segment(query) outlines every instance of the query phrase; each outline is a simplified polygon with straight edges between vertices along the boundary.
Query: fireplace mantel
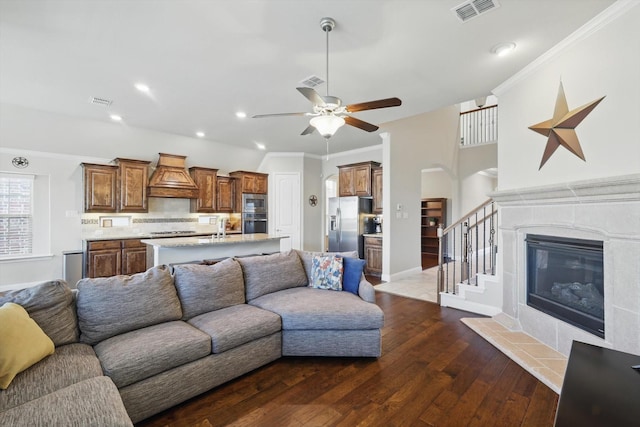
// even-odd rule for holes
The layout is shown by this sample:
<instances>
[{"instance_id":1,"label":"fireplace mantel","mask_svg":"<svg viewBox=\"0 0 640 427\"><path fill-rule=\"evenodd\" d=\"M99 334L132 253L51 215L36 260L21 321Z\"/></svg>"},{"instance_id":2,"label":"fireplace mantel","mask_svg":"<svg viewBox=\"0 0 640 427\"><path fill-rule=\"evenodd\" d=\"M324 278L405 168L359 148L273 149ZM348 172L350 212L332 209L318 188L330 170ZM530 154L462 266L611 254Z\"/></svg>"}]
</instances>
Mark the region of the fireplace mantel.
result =
<instances>
[{"instance_id":1,"label":"fireplace mantel","mask_svg":"<svg viewBox=\"0 0 640 427\"><path fill-rule=\"evenodd\" d=\"M489 194L500 206L511 206L526 205L531 203L540 204L562 204L640 201L640 174L627 175L580 181L551 185L508 190L501 190Z\"/></svg>"}]
</instances>

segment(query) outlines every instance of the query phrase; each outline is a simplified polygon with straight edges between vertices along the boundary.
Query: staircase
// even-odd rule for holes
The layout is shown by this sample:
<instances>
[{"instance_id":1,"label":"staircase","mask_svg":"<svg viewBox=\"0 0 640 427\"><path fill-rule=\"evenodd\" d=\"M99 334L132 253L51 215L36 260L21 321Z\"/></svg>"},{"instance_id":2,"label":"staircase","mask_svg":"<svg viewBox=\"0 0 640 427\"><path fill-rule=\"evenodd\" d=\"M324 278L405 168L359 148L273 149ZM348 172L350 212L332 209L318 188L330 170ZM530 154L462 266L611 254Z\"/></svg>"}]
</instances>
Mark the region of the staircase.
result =
<instances>
[{"instance_id":1,"label":"staircase","mask_svg":"<svg viewBox=\"0 0 640 427\"><path fill-rule=\"evenodd\" d=\"M438 303L442 306L449 307L489 316L496 315L502 311L502 287L496 275L497 251L498 246L496 229L498 212L493 200L489 199L474 209L447 228L439 227Z\"/></svg>"}]
</instances>

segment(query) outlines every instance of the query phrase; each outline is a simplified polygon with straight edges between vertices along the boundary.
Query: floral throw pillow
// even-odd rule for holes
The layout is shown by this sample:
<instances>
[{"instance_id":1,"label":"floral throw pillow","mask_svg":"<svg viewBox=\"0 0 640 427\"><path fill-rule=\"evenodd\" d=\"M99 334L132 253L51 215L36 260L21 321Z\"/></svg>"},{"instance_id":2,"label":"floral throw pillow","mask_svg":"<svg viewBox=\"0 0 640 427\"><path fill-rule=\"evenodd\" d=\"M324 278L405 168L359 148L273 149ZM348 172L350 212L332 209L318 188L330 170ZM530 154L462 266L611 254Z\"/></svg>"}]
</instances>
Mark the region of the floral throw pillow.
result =
<instances>
[{"instance_id":1,"label":"floral throw pillow","mask_svg":"<svg viewBox=\"0 0 640 427\"><path fill-rule=\"evenodd\" d=\"M323 256L317 255L313 257L312 264L312 278L310 286L313 288L333 290L342 291L343 259L342 257L333 255L329 256Z\"/></svg>"}]
</instances>

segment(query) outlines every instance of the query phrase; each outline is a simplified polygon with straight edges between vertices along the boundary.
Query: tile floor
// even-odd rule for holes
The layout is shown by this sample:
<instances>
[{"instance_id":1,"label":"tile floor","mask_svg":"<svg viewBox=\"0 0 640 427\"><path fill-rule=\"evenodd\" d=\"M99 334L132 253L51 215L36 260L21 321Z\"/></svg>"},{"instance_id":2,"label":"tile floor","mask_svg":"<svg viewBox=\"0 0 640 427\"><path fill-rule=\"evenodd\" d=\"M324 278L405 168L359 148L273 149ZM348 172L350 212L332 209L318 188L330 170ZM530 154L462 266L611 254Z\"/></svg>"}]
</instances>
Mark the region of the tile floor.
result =
<instances>
[{"instance_id":1,"label":"tile floor","mask_svg":"<svg viewBox=\"0 0 640 427\"><path fill-rule=\"evenodd\" d=\"M561 389L568 358L523 332L510 330L491 318L466 318L461 320L469 327L546 385L559 394ZM374 286L377 291L389 293L415 299L437 303L437 267L390 282L382 283Z\"/></svg>"},{"instance_id":2,"label":"tile floor","mask_svg":"<svg viewBox=\"0 0 640 427\"><path fill-rule=\"evenodd\" d=\"M557 393L560 394L567 363L567 357L533 338L527 334L520 331L511 331L496 321L490 318L463 318L462 321L473 330L534 376Z\"/></svg>"},{"instance_id":3,"label":"tile floor","mask_svg":"<svg viewBox=\"0 0 640 427\"><path fill-rule=\"evenodd\" d=\"M378 291L389 293L415 299L431 302L437 302L437 266L402 278L397 280L376 285L373 287Z\"/></svg>"}]
</instances>

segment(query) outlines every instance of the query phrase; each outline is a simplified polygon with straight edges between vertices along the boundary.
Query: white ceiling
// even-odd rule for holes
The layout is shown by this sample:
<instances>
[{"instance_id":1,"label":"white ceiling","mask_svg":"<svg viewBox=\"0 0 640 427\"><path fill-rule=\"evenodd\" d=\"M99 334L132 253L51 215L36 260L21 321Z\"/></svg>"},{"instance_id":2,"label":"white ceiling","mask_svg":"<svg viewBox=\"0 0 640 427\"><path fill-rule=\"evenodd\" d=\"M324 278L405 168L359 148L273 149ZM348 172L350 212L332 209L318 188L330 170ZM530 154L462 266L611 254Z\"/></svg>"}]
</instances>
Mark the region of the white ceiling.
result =
<instances>
[{"instance_id":1,"label":"white ceiling","mask_svg":"<svg viewBox=\"0 0 640 427\"><path fill-rule=\"evenodd\" d=\"M325 15L336 19L336 28L330 34L330 92L348 104L396 96L404 101L401 107L355 113L356 117L378 125L489 94L491 90L613 3L613 0L499 0L500 7L462 24L451 10L463 1L459 0L59 0L0 0L0 102L109 122L109 112L122 115L125 125L190 136L201 129L209 140L255 149L255 142L265 143L268 151L301 151L323 155L327 146L318 134L300 136L309 119L304 117L282 117L263 119L236 119L235 112L241 109L249 115L284 112L312 111L310 102L295 90L301 80L313 74L325 79L325 35L318 23ZM369 133L345 125L329 140L332 153L381 143L379 132ZM489 51L500 42L514 42L518 46L512 55L500 58ZM114 100L109 108L88 103L90 96ZM141 80L151 87L150 95L141 94L132 86ZM324 85L315 89L324 94Z\"/></svg>"}]
</instances>

